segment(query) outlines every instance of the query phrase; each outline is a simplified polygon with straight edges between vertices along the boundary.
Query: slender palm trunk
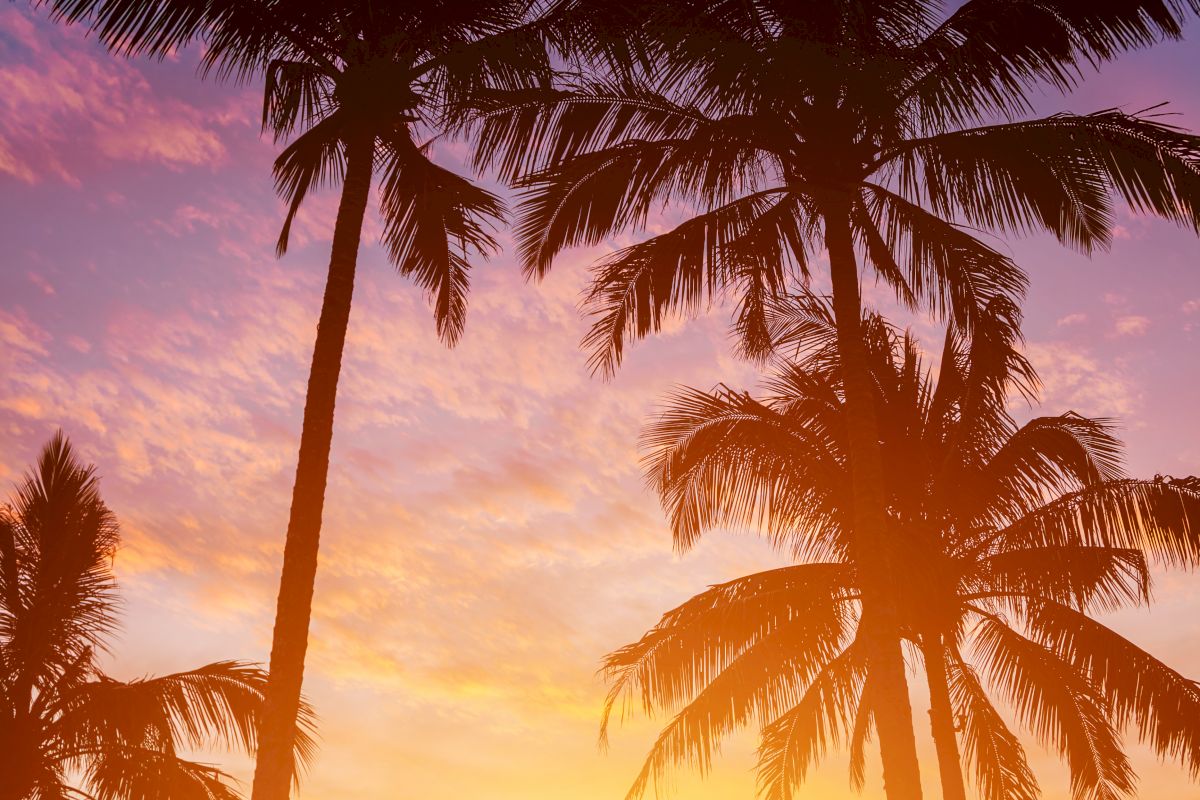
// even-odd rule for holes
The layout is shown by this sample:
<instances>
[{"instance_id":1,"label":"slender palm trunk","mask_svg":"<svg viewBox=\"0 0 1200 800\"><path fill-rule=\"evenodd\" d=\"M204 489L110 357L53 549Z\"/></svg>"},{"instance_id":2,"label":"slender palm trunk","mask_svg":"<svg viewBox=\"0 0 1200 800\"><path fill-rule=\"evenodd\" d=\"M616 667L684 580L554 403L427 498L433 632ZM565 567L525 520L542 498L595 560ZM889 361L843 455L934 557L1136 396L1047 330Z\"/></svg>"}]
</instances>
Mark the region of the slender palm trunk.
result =
<instances>
[{"instance_id":1,"label":"slender palm trunk","mask_svg":"<svg viewBox=\"0 0 1200 800\"><path fill-rule=\"evenodd\" d=\"M937 754L943 800L967 800L951 702L944 654L939 637L926 639L922 647L930 699L930 712L931 730Z\"/></svg>"},{"instance_id":2,"label":"slender palm trunk","mask_svg":"<svg viewBox=\"0 0 1200 800\"><path fill-rule=\"evenodd\" d=\"M868 632L868 657L876 704L874 711L879 737L885 789L889 800L919 800L922 794L914 731L899 629L899 614L893 590L894 578L886 529L886 496L876 414L863 337L857 266L849 222L849 198L834 194L823 206L833 290L833 301L848 420L849 450L854 501L855 553L861 580L864 630Z\"/></svg>"},{"instance_id":3,"label":"slender palm trunk","mask_svg":"<svg viewBox=\"0 0 1200 800\"><path fill-rule=\"evenodd\" d=\"M336 394L352 299L357 256L372 174L373 138L365 135L348 142L345 178L334 232L331 257L310 372L275 621L264 715L259 727L259 747L253 785L252 800L287 800L294 771L293 747L307 645L334 418Z\"/></svg>"}]
</instances>

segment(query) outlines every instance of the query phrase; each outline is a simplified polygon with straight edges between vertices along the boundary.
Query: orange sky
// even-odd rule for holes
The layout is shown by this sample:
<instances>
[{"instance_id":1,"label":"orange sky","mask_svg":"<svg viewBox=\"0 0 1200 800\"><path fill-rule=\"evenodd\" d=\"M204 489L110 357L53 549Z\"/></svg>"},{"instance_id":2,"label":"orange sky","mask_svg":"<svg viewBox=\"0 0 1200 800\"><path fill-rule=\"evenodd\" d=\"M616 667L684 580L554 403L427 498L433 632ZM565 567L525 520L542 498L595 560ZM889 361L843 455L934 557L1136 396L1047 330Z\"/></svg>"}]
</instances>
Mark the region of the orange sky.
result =
<instances>
[{"instance_id":1,"label":"orange sky","mask_svg":"<svg viewBox=\"0 0 1200 800\"><path fill-rule=\"evenodd\" d=\"M307 685L321 718L322 754L301 795L306 800L620 798L653 736L654 725L638 721L617 732L606 755L594 743L604 688L594 673L602 654L635 638L666 609L714 582L780 563L760 542L738 532L709 536L693 554L675 556L657 504L641 487L635 440L642 421L672 384L754 386L754 371L730 355L723 309L637 348L611 385L590 379L577 343L585 327L575 310L588 262L609 248L569 254L543 286L525 286L507 253L476 269L466 338L453 352L439 346L424 299L389 268L369 222L341 387ZM126 597L125 629L111 665L118 677L165 671L230 657L265 660L306 375L336 196L321 194L302 215L292 251L282 262L272 256L281 210L270 189L271 144L259 139L254 91L198 84L187 56L161 64L116 62L77 33L50 27L22 5L0 5L0 352L0 485L10 486L54 427L62 426L103 473L105 494L123 522L126 543L116 563ZM1011 245L1034 279L1027 316L1031 356L1046 382L1044 409L1120 416L1134 474L1200 472L1200 438L1193 420L1200 396L1200 246L1191 234L1125 215L1112 252L1088 261L1042 240ZM1047 111L1175 101L1181 123L1200 130L1197 46L1190 42L1127 58L1069 100L1047 98ZM1160 575L1154 611L1131 612L1116 623L1137 641L1188 674L1200 676L1200 606L1193 575ZM752 737L735 740L707 782L682 773L676 797L697 799L753 796ZM1143 797L1200 796L1176 768L1142 756ZM844 754L835 754L802 797L847 798ZM1037 754L1047 798L1066 797L1065 774ZM437 152L447 166L461 166L461 145ZM927 787L936 796L936 771L926 762ZM924 321L917 328L929 343L938 334ZM875 773L864 797L881 798Z\"/></svg>"}]
</instances>

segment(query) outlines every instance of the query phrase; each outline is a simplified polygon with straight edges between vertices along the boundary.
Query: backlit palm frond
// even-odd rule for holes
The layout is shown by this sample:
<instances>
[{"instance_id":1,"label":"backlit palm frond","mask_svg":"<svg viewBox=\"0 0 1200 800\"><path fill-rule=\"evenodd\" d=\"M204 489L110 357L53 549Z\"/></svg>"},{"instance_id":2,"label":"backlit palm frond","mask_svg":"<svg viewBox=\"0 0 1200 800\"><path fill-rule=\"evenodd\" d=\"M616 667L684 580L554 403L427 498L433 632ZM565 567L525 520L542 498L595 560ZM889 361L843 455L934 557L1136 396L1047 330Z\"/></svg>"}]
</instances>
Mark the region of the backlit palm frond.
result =
<instances>
[{"instance_id":1,"label":"backlit palm frond","mask_svg":"<svg viewBox=\"0 0 1200 800\"><path fill-rule=\"evenodd\" d=\"M956 717L961 720L962 757L965 764L972 766L970 773L982 800L1036 800L1040 795L1037 780L1030 769L1023 746L993 705L972 667L955 652L948 661L949 690Z\"/></svg>"},{"instance_id":2,"label":"backlit palm frond","mask_svg":"<svg viewBox=\"0 0 1200 800\"><path fill-rule=\"evenodd\" d=\"M729 137L735 133L695 109L680 105L642 83L628 79L614 80L584 79L571 88L537 88L518 91L484 91L473 100L479 107L475 114L464 119L459 128L474 135L474 166L478 169L494 169L508 182L520 181L527 175L557 168L576 157L600 151L628 141L657 142L666 140L683 141L695 135L713 137L719 130Z\"/></svg>"},{"instance_id":3,"label":"backlit palm frond","mask_svg":"<svg viewBox=\"0 0 1200 800\"><path fill-rule=\"evenodd\" d=\"M1060 497L1023 517L996 533L989 542L997 549L1071 545L1143 549L1152 560L1167 566L1194 566L1200 562L1200 492L1170 481L1125 479L1104 482Z\"/></svg>"},{"instance_id":4,"label":"backlit palm frond","mask_svg":"<svg viewBox=\"0 0 1200 800\"><path fill-rule=\"evenodd\" d=\"M838 510L844 502L845 466L836 460L836 451L821 435L743 395L728 393L712 394L680 389L659 418L645 429L642 439L647 480L659 495L670 519L677 547L688 549L705 530L724 525L745 525L762 528L777 545L789 544L797 552L828 552L842 522Z\"/></svg>"},{"instance_id":5,"label":"backlit palm frond","mask_svg":"<svg viewBox=\"0 0 1200 800\"><path fill-rule=\"evenodd\" d=\"M1064 758L1070 768L1072 793L1075 800L1117 800L1133 795L1135 777L1123 750L1119 735L1110 721L1106 701L1100 689L1072 665L1047 648L1021 635L995 616L977 611L980 620L974 631L973 653L984 663L988 679L1007 700L1018 716L1037 738Z\"/></svg>"},{"instance_id":6,"label":"backlit palm frond","mask_svg":"<svg viewBox=\"0 0 1200 800\"><path fill-rule=\"evenodd\" d=\"M222 3L209 0L172 0L166 3L158 0L46 0L54 17L69 23L89 24L102 42L118 52L130 54L144 54L162 57L188 44L201 35L211 23L216 10L221 8Z\"/></svg>"},{"instance_id":7,"label":"backlit palm frond","mask_svg":"<svg viewBox=\"0 0 1200 800\"><path fill-rule=\"evenodd\" d=\"M1010 299L1000 296L991 299L977 320L969 336L952 327L948 328L936 385L931 391L923 417L928 428L926 436L939 451L942 463L929 490L937 504L962 510L988 497L995 487L986 484L980 489L980 472L1012 436L1015 428L1008 406L1015 394L1031 402L1036 398L1040 382L1031 364L1021 351L1020 310Z\"/></svg>"},{"instance_id":8,"label":"backlit palm frond","mask_svg":"<svg viewBox=\"0 0 1200 800\"><path fill-rule=\"evenodd\" d=\"M433 163L409 141L396 137L388 143L380 206L384 222L383 242L402 276L410 276L431 295L439 335L447 344L454 345L464 329L471 254L489 256L499 248L492 234L495 225L504 218L506 211L500 198L460 176Z\"/></svg>"},{"instance_id":9,"label":"backlit palm frond","mask_svg":"<svg viewBox=\"0 0 1200 800\"><path fill-rule=\"evenodd\" d=\"M98 741L155 741L168 743L170 749L201 749L219 741L234 744L246 752L254 752L257 718L261 711L266 675L261 668L238 662L217 662L188 672L124 682L102 677L58 698L59 727L77 737L91 737ZM307 754L313 750L310 719L300 729L296 751Z\"/></svg>"},{"instance_id":10,"label":"backlit palm frond","mask_svg":"<svg viewBox=\"0 0 1200 800\"><path fill-rule=\"evenodd\" d=\"M276 254L282 256L288 248L292 224L310 189L338 183L342 180L345 168L345 152L343 140L347 118L340 111L334 111L298 137L281 152L274 164L275 189L288 205L288 210L276 247Z\"/></svg>"},{"instance_id":11,"label":"backlit palm frond","mask_svg":"<svg viewBox=\"0 0 1200 800\"><path fill-rule=\"evenodd\" d=\"M81 466L71 445L60 431L44 446L36 466L17 488L12 505L4 511L3 557L5 578L4 615L6 667L22 694L41 682L54 680L63 666L103 648L115 625L116 596L111 566L120 534L116 520L101 498L94 468Z\"/></svg>"},{"instance_id":12,"label":"backlit palm frond","mask_svg":"<svg viewBox=\"0 0 1200 800\"><path fill-rule=\"evenodd\" d=\"M1084 610L1112 611L1122 607L1149 603L1150 577L1144 553L1139 549L1081 546L1049 546L1003 551L981 558L967 567L963 580L965 584L987 587L983 591L1001 596L1010 595L1022 597L1017 605L1024 607L1025 598L1039 598L1054 601Z\"/></svg>"},{"instance_id":13,"label":"backlit palm frond","mask_svg":"<svg viewBox=\"0 0 1200 800\"><path fill-rule=\"evenodd\" d=\"M836 326L832 309L827 299L804 293L775 299L768 306L768 328L774 349L783 364L802 364L809 366L808 357L823 351L829 357L836 357Z\"/></svg>"},{"instance_id":14,"label":"backlit palm frond","mask_svg":"<svg viewBox=\"0 0 1200 800\"><path fill-rule=\"evenodd\" d=\"M554 75L547 45L556 39L554 19L520 13L521 4L503 0L492 9L478 8L475 14L484 26L467 37L452 36L445 39L443 46L414 68L427 84L427 89L441 100L440 125L452 128L462 127L477 111L478 98L492 92L510 93L550 88Z\"/></svg>"},{"instance_id":15,"label":"backlit palm frond","mask_svg":"<svg viewBox=\"0 0 1200 800\"><path fill-rule=\"evenodd\" d=\"M589 365L593 372L610 378L622 360L627 341L641 339L660 329L668 313L693 313L706 301L746 287L747 276L762 270L753 280L762 283L764 293L775 297L779 291L779 263L731 260L729 247L745 237L763 215L787 199L777 199L778 192L767 191L750 195L684 222L671 231L618 251L599 265L584 303L595 319L582 344L590 352ZM774 227L776 236L789 236L795 227ZM580 219L570 224L592 225L591 219Z\"/></svg>"},{"instance_id":16,"label":"backlit palm frond","mask_svg":"<svg viewBox=\"0 0 1200 800\"><path fill-rule=\"evenodd\" d=\"M1113 435L1111 420L1091 419L1069 412L1059 416L1034 418L1008 437L977 474L971 476L969 493L963 506L965 517L1000 526L1041 506L1048 497L1077 491L1085 487L1118 481L1123 477L1121 461L1121 442Z\"/></svg>"},{"instance_id":17,"label":"backlit palm frond","mask_svg":"<svg viewBox=\"0 0 1200 800\"><path fill-rule=\"evenodd\" d=\"M869 672L865 677L862 685L849 734L849 784L854 791L861 793L866 784L866 747L870 740L874 721L871 693L871 682Z\"/></svg>"},{"instance_id":18,"label":"backlit palm frond","mask_svg":"<svg viewBox=\"0 0 1200 800\"><path fill-rule=\"evenodd\" d=\"M795 790L804 780L810 769L816 765L830 746L838 746L853 730L853 722L867 671L865 644L857 639L831 659L810 683L798 703L763 729L758 755L757 778L759 795L765 800L790 800Z\"/></svg>"},{"instance_id":19,"label":"backlit palm frond","mask_svg":"<svg viewBox=\"0 0 1200 800\"><path fill-rule=\"evenodd\" d=\"M1142 742L1150 745L1160 757L1177 759L1193 777L1200 773L1200 686L1101 623L1068 606L1048 601L1029 603L1024 620L1032 638L1059 654L1091 678L1101 690L1108 703L1117 725L1135 727Z\"/></svg>"},{"instance_id":20,"label":"backlit palm frond","mask_svg":"<svg viewBox=\"0 0 1200 800\"><path fill-rule=\"evenodd\" d=\"M711 210L683 225L702 228L701 219L732 226L709 247L721 247L750 232L750 220L772 207L772 202L785 202L783 189L738 197L743 189L754 185L761 165L758 151L718 138L694 137L656 141L632 140L575 159L565 166L528 177L516 228L520 256L526 276L544 277L557 253L571 246L596 245L622 228L643 228L650 212L678 198L696 194L704 197Z\"/></svg>"},{"instance_id":21,"label":"backlit palm frond","mask_svg":"<svg viewBox=\"0 0 1200 800\"><path fill-rule=\"evenodd\" d=\"M712 758L724 737L753 719L764 721L776 717L801 699L804 686L833 659L845 643L850 615L838 602L813 605L766 638L745 649L709 680L685 708L678 713L660 733L627 795L627 800L635 800L643 795L650 784L661 780L673 765L690 764L703 775L710 769Z\"/></svg>"},{"instance_id":22,"label":"backlit palm frond","mask_svg":"<svg viewBox=\"0 0 1200 800\"><path fill-rule=\"evenodd\" d=\"M239 795L229 784L231 778L217 768L180 759L173 754L134 745L108 747L94 755L82 778L88 797L98 800L239 800Z\"/></svg>"},{"instance_id":23,"label":"backlit palm frond","mask_svg":"<svg viewBox=\"0 0 1200 800\"><path fill-rule=\"evenodd\" d=\"M789 285L807 285L809 280L808 253L819 251L818 214L810 199L802 195L794 194L782 198L754 219L743 235L727 243L721 256L735 278L731 290L738 298L735 322L732 329L738 352L744 357L762 364L776 349L780 325L779 312Z\"/></svg>"},{"instance_id":24,"label":"backlit palm frond","mask_svg":"<svg viewBox=\"0 0 1200 800\"><path fill-rule=\"evenodd\" d=\"M1027 281L1025 275L1011 259L989 247L967 231L880 186L867 183L863 195L863 215L871 221L871 228L867 228L865 219L860 223L868 232L868 255L874 264L884 264L881 275L898 288L900 300L923 301L935 312L954 321L959 328L969 332L993 298L1002 297L1018 300L1023 297Z\"/></svg>"},{"instance_id":25,"label":"backlit palm frond","mask_svg":"<svg viewBox=\"0 0 1200 800\"><path fill-rule=\"evenodd\" d=\"M1050 230L1065 243L1087 251L1110 244L1112 225L1112 194L1117 193L1136 211L1152 213L1200 231L1200 138L1147 116L1136 116L1113 110L1086 115L1062 114L1046 118L952 132L906 143L895 156L900 166L900 184L906 197L927 199L934 212L949 219L960 215L971 223L992 229L1013 231Z\"/></svg>"},{"instance_id":26,"label":"backlit palm frond","mask_svg":"<svg viewBox=\"0 0 1200 800\"><path fill-rule=\"evenodd\" d=\"M1163 37L1178 38L1186 10L1200 11L1196 0L1139 0L1103 3L1069 0L1046 2L991 0L971 0L963 4L913 50L913 69L902 76L897 96L920 112L925 130L940 130L990 117L1028 112L1031 108L1027 93L1039 83L1067 91L1079 81L1083 69L1104 62L1127 50L1151 44Z\"/></svg>"},{"instance_id":27,"label":"backlit palm frond","mask_svg":"<svg viewBox=\"0 0 1200 800\"><path fill-rule=\"evenodd\" d=\"M298 125L303 131L311 128L328 114L333 107L332 96L334 89L328 75L318 67L308 62L274 59L265 68L265 77L262 126L264 131L270 131L277 142L291 135Z\"/></svg>"},{"instance_id":28,"label":"backlit palm frond","mask_svg":"<svg viewBox=\"0 0 1200 800\"><path fill-rule=\"evenodd\" d=\"M658 624L638 641L608 654L601 669L610 685L601 726L601 742L606 741L611 712L619 705L619 716L625 718L636 701L646 715L679 707L696 695L749 649L769 640L774 648L784 642L814 646L824 636L837 635L844 616L838 607L852 596L853 575L845 565L816 563L776 569L716 585L665 614Z\"/></svg>"}]
</instances>

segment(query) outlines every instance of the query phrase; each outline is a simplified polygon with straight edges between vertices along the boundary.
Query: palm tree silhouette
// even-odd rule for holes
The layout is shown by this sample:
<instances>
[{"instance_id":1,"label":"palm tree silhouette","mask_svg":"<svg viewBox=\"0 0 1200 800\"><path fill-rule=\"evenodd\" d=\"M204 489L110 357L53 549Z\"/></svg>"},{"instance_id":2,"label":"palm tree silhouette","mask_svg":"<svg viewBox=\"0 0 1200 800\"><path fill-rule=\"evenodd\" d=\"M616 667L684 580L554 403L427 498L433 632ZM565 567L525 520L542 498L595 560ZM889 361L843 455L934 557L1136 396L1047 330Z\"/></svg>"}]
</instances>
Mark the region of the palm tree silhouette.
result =
<instances>
[{"instance_id":1,"label":"palm tree silhouette","mask_svg":"<svg viewBox=\"0 0 1200 800\"><path fill-rule=\"evenodd\" d=\"M111 565L119 543L118 523L101 498L94 468L82 466L61 431L46 444L32 473L28 474L8 506L0 507L0 751L4 755L0 778L0 799L13 800L88 797L116 800L231 800L239 796L219 769L180 758L179 751L221 744L253 753L267 685L267 673L253 665L228 660L185 672L125 682L106 676L96 660L116 626L117 593ZM313 752L311 711L301 705L301 722L291 745L295 755L306 762Z\"/></svg>"},{"instance_id":2,"label":"palm tree silhouette","mask_svg":"<svg viewBox=\"0 0 1200 800\"><path fill-rule=\"evenodd\" d=\"M848 407L856 520L863 601L876 621L868 647L879 698L876 713L889 797L918 798L920 784L891 582L900 543L885 540L885 481L860 324L859 265L868 265L910 307L923 302L968 331L991 298L1021 295L1025 281L1017 267L959 223L1002 233L1045 229L1085 252L1110 243L1114 193L1132 207L1195 227L1200 225L1200 140L1151 116L1113 111L1016 121L1030 110L1030 92L1043 85L1069 90L1086 67L1179 32L1183 13L1200 5L1144 0L1104 3L968 1L944 19L938 2L916 0L883 3L665 0L654 4L613 4L614 31L637 30L648 51L610 60L622 67L611 78L583 78L561 90L485 98L477 120L477 159L527 189L517 228L526 274L541 277L566 246L597 244L622 230L644 226L651 209L676 203L698 212L671 230L616 252L598 263L587 303L597 318L587 338L594 370L610 375L620 363L626 342L658 331L666 314L734 294L738 299L734 328L747 355L763 357L770 347L764 308L781 293L806 284L822 250L826 251Z\"/></svg>"},{"instance_id":3,"label":"palm tree silhouette","mask_svg":"<svg viewBox=\"0 0 1200 800\"><path fill-rule=\"evenodd\" d=\"M531 5L523 0L484 0L468 3L380 3L358 0L52 0L54 12L67 21L87 20L103 41L121 52L162 56L200 36L203 40L202 72L245 79L265 72L263 127L280 140L300 131L274 162L276 188L290 206L278 243L279 255L286 250L293 219L310 190L327 183L342 184L329 268L310 372L271 653L268 699L253 795L258 800L287 798L291 771L289 748L301 691L333 427L335 399L351 305L360 236L373 178L379 176L384 245L401 275L410 277L430 294L439 337L450 346L460 338L465 321L471 253L487 255L497 247L489 228L504 216L504 204L497 196L429 160L429 146L417 138L459 123L482 89L526 89L549 81L550 63L544 41L551 29L544 19L531 19Z\"/></svg>"},{"instance_id":4,"label":"palm tree silhouette","mask_svg":"<svg viewBox=\"0 0 1200 800\"><path fill-rule=\"evenodd\" d=\"M1134 784L1117 729L1131 727L1162 756L1178 758L1193 774L1200 766L1200 693L1195 684L1088 615L1149 600L1148 556L1163 564L1194 565L1200 561L1200 487L1177 481L1128 479L1119 469L1120 445L1105 422L1070 414L1038 418L1018 428L1005 409L1011 387L1032 398L1037 378L1015 348L1015 311L997 301L977 326L974 339L948 334L936 384L910 336L899 337L876 315L863 323L888 481L889 533L907 543L896 588L902 635L921 652L931 697L931 719L945 799L966 798L955 719L982 798L1008 800L1039 796L1023 749L986 692L973 663L1031 732L1067 760L1076 798L1114 798L1130 795ZM808 347L798 362L778 365L763 403L742 392L681 390L645 433L647 477L661 495L678 548L690 548L706 529L753 525L804 562L715 586L671 611L641 639L608 655L603 668L612 682L601 732L616 704L639 703L648 711L681 709L663 729L628 796L635 799L672 764L690 762L707 771L720 738L757 718L763 725L758 767L761 791L768 800L787 799L829 747L850 744L852 783L862 787L865 744L878 711L878 688L867 668L871 618L863 602L849 469L847 410L833 316L823 304L806 300L771 319L777 341Z\"/></svg>"}]
</instances>

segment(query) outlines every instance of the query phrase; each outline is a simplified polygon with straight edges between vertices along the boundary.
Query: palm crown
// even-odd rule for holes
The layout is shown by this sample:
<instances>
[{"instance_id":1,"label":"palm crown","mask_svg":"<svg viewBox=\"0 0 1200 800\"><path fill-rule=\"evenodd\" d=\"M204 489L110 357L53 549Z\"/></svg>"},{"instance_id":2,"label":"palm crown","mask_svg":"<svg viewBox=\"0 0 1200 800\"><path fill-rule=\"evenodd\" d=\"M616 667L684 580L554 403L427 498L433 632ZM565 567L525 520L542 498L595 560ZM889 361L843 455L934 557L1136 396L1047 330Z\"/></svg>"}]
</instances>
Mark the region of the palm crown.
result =
<instances>
[{"instance_id":1,"label":"palm crown","mask_svg":"<svg viewBox=\"0 0 1200 800\"><path fill-rule=\"evenodd\" d=\"M545 45L549 27L533 19L530 3L517 0L474 2L375 3L352 0L317 2L310 0L53 0L54 11L68 20L88 20L102 39L121 52L163 55L199 37L205 43L201 70L242 80L265 72L263 126L279 140L295 136L275 162L276 187L290 207L277 245L281 254L287 247L292 221L311 189L350 177L354 165L380 176L384 244L401 274L413 278L432 298L439 334L453 344L464 329L470 254L488 254L497 247L490 230L505 214L501 199L430 160L428 139L466 113L472 98L481 91L526 89L549 82L550 64Z\"/></svg>"},{"instance_id":2,"label":"palm crown","mask_svg":"<svg viewBox=\"0 0 1200 800\"><path fill-rule=\"evenodd\" d=\"M1111 3L1002 3L972 0L943 20L938 3L903 0L892 2L681 2L622 4L636 21L613 12L613 29L641 32L642 53L613 59L612 77L521 95L493 96L477 119L479 164L494 165L527 189L517 227L526 271L541 276L564 247L600 243L617 232L644 224L652 209L675 202L696 210L693 216L667 232L621 250L599 263L589 301L597 319L588 339L596 369L610 373L620 361L625 341L657 331L667 310L696 309L708 296L738 296L737 329L750 353L767 352L764 310L768 299L807 279L816 253L842 228L877 275L906 303L926 302L966 327L993 296L1019 294L1025 281L1017 267L959 223L995 231L1049 230L1065 243L1087 250L1109 244L1114 193L1135 208L1193 226L1200 220L1200 140L1148 115L1115 110L1015 121L1030 110L1029 93L1037 85L1072 86L1084 67L1163 36L1177 36L1185 4L1152 0Z\"/></svg>"},{"instance_id":3,"label":"palm crown","mask_svg":"<svg viewBox=\"0 0 1200 800\"><path fill-rule=\"evenodd\" d=\"M866 326L887 471L890 534L905 541L899 608L902 634L919 649L929 682L944 797L963 797L958 736L983 798L1036 798L1038 789L1019 742L984 687L988 686L1036 736L1066 758L1077 798L1116 798L1130 793L1133 783L1118 731L1129 725L1162 756L1176 758L1193 773L1200 765L1200 692L1193 683L1088 615L1149 599L1148 560L1194 566L1200 559L1200 486L1188 482L1128 479L1119 472L1119 446L1105 422L1072 415L1037 418L1017 428L1005 409L1006 387L1017 386L1031 396L1037 379L1015 350L1010 311L995 303L970 339L949 335L936 385L910 337L899 337L875 317ZM846 439L846 414L829 313L810 301L771 317L774 338L811 347L798 362L779 365L764 403L732 390L680 392L646 433L648 479L661 495L678 547L689 547L707 529L754 525L806 563L742 578L713 588L671 611L644 638L609 655L604 665L612 682L607 711L636 698L647 711L683 707L661 732L630 794L636 797L671 764L689 761L707 770L721 737L757 718L763 725L758 777L766 798L787 798L829 747L850 743L853 781L861 785L873 704L863 639L873 620L861 612Z\"/></svg>"},{"instance_id":4,"label":"palm crown","mask_svg":"<svg viewBox=\"0 0 1200 800\"><path fill-rule=\"evenodd\" d=\"M15 800L90 797L106 800L138 800L167 797L183 800L230 800L238 796L220 770L180 758L180 751L221 744L253 752L267 675L259 667L239 662L217 662L188 672L124 682L105 675L98 660L115 628L117 597L111 565L119 542L118 523L101 498L93 468L81 466L61 433L47 444L33 473L27 476L10 505L0 510L0 750L4 755L4 769L0 771L0 796ZM294 751L305 760L313 753L310 712L304 708Z\"/></svg>"}]
</instances>

